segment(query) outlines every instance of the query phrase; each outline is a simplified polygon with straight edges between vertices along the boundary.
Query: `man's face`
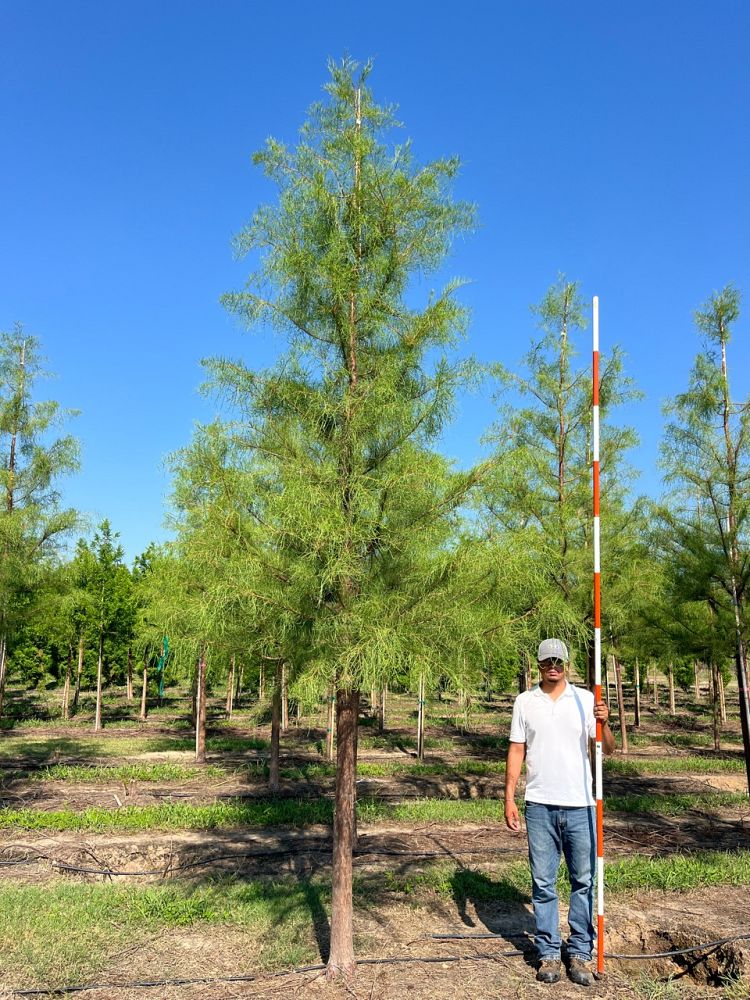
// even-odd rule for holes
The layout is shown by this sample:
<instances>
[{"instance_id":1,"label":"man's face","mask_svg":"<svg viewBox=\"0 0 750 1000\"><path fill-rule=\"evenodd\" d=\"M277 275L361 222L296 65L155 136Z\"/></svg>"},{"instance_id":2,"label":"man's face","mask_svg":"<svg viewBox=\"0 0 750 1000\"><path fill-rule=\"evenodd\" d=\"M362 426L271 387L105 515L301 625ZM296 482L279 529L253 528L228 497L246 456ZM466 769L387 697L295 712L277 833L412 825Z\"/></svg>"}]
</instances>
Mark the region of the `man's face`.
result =
<instances>
[{"instance_id":1,"label":"man's face","mask_svg":"<svg viewBox=\"0 0 750 1000\"><path fill-rule=\"evenodd\" d=\"M539 667L543 677L550 681L556 681L564 676L565 661L557 658L549 658L539 662Z\"/></svg>"}]
</instances>

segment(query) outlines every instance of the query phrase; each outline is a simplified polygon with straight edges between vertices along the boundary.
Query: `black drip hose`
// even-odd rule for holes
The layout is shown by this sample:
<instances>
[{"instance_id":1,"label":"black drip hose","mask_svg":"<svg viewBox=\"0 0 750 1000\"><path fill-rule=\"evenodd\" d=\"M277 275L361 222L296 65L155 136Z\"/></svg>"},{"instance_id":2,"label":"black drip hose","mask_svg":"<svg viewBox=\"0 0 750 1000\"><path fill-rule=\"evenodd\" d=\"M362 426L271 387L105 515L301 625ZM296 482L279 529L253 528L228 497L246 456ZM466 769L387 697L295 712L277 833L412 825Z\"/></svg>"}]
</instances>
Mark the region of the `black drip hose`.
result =
<instances>
[{"instance_id":1,"label":"black drip hose","mask_svg":"<svg viewBox=\"0 0 750 1000\"><path fill-rule=\"evenodd\" d=\"M51 988L11 990L13 996L59 996L101 989L128 989L222 983L253 982L263 977L249 975L171 979L117 983L104 983ZM417 957L405 956L363 959L357 961L356 965L423 964L455 963L465 961L495 961L499 958L520 957L530 952L515 950L506 952L480 953L469 955L425 956ZM619 959L647 960L675 956L712 948L735 941L750 939L750 933L729 937L683 949L644 955L625 955L606 952L605 957ZM325 963L296 968L274 974L269 978L279 978L292 974L304 974L326 970ZM464 938L486 939L500 935L433 935L435 939Z\"/></svg>"},{"instance_id":2,"label":"black drip hose","mask_svg":"<svg viewBox=\"0 0 750 1000\"><path fill-rule=\"evenodd\" d=\"M674 957L698 951L709 950L731 942L750 939L750 933L732 936L685 948L655 953L643 954L629 954L605 952L604 958L623 960L648 960L652 959ZM435 934L430 937L435 940L480 940L501 939L509 936L493 933L481 933L477 934Z\"/></svg>"}]
</instances>

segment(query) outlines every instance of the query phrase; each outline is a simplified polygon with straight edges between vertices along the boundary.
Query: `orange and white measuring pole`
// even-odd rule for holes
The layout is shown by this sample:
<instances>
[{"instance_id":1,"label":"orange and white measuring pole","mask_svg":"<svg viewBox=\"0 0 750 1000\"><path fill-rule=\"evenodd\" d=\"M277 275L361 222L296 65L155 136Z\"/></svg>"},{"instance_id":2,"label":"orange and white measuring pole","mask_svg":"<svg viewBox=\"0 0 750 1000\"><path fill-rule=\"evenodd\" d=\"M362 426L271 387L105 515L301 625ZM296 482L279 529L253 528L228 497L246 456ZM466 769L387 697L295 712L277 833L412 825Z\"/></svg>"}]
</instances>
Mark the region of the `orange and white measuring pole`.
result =
<instances>
[{"instance_id":1,"label":"orange and white measuring pole","mask_svg":"<svg viewBox=\"0 0 750 1000\"><path fill-rule=\"evenodd\" d=\"M601 666L601 601L600 528L600 431L599 408L599 298L594 295L593 302L593 518L594 576L594 689L595 703L602 701ZM597 972L601 974L604 970L604 866L603 843L603 766L602 723L597 719L596 726L595 757L595 783L597 846Z\"/></svg>"}]
</instances>

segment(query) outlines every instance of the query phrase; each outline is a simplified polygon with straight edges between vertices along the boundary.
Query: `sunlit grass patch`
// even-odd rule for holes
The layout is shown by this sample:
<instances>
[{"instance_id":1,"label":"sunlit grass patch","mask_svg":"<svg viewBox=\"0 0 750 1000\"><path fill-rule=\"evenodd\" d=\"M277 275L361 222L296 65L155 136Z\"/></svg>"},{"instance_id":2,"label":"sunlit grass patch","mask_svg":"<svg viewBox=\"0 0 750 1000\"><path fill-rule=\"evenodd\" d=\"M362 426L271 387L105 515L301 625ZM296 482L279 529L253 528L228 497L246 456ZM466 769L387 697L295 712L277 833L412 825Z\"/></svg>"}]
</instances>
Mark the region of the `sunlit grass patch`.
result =
<instances>
[{"instance_id":1,"label":"sunlit grass patch","mask_svg":"<svg viewBox=\"0 0 750 1000\"><path fill-rule=\"evenodd\" d=\"M191 767L172 762L138 763L111 766L107 765L72 765L58 764L49 766L33 773L31 779L37 781L66 781L76 783L95 783L112 781L123 782L132 781L155 782L178 782L196 780L203 780L207 781L225 777L227 773L226 769L213 765L198 766Z\"/></svg>"},{"instance_id":2,"label":"sunlit grass patch","mask_svg":"<svg viewBox=\"0 0 750 1000\"><path fill-rule=\"evenodd\" d=\"M248 932L245 964L238 954L238 967L275 968L293 963L320 961L314 935L312 915L318 916L328 903L330 892L328 886L304 882L254 882L223 880L197 885L175 883L153 887L97 885L48 884L42 887L10 885L0 888L0 949L3 955L2 980L9 985L62 987L105 976L122 951L162 931L211 925L229 927ZM177 967L164 971L166 978L180 974Z\"/></svg>"},{"instance_id":3,"label":"sunlit grass patch","mask_svg":"<svg viewBox=\"0 0 750 1000\"><path fill-rule=\"evenodd\" d=\"M717 758L689 755L633 760L623 757L610 757L604 760L605 773L634 776L652 774L670 774L691 773L702 774L737 773L745 771L745 761L739 758Z\"/></svg>"}]
</instances>

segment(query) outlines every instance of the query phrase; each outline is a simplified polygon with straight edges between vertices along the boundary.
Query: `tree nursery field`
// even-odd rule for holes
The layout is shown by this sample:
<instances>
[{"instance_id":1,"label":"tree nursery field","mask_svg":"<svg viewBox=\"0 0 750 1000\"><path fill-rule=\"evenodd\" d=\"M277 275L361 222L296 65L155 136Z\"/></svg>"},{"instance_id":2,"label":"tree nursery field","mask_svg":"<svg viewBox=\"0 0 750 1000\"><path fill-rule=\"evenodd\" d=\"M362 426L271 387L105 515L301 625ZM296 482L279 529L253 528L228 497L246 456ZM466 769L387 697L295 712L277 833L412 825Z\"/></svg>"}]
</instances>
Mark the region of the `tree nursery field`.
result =
<instances>
[{"instance_id":1,"label":"tree nursery field","mask_svg":"<svg viewBox=\"0 0 750 1000\"><path fill-rule=\"evenodd\" d=\"M171 688L143 722L123 689L113 689L104 701L104 729L93 732L95 701L83 692L78 715L64 722L59 716L59 691L35 696L10 688L2 745L0 985L11 996L40 995L82 986L95 998L288 996L385 998L406 997L533 997L548 989L534 981L530 887L525 837L511 834L502 820L504 760L513 694L459 701L452 693L428 701L422 761L417 754L417 701L407 693L388 692L385 713L362 702L358 740L357 835L354 857L354 935L358 966L355 982L326 982L323 966L328 957L334 764L327 761L327 708L286 710L279 757L279 791L269 794L271 704L244 693L228 718L224 697L209 697L205 764L197 764L189 691ZM639 727L632 726L632 689L625 686L628 747L605 762L606 951L610 957L594 995L633 998L746 997L749 966L750 819L740 727L727 690L728 716L716 751L709 691L678 691L671 715L663 676L659 705L650 687L641 700ZM730 937L737 940L671 957L647 958ZM555 995L572 997L581 988L560 982Z\"/></svg>"}]
</instances>

